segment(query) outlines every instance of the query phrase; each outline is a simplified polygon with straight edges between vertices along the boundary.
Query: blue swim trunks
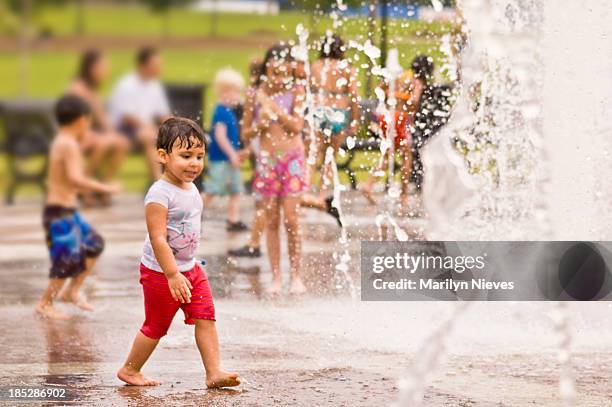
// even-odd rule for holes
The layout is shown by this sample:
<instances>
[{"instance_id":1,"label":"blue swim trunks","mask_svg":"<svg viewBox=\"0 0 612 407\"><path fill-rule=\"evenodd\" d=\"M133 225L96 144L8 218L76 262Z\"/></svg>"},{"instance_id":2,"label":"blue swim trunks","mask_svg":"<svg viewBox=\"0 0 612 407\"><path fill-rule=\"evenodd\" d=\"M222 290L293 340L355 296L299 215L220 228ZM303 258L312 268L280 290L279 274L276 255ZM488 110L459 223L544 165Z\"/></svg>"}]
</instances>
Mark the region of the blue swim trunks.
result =
<instances>
[{"instance_id":1,"label":"blue swim trunks","mask_svg":"<svg viewBox=\"0 0 612 407\"><path fill-rule=\"evenodd\" d=\"M68 278L73 277L84 271L86 258L94 258L99 256L104 248L104 240L89 224L85 222L76 209L63 207L58 205L49 205L44 208L43 215L43 223L46 235L46 239L51 261L50 278Z\"/></svg>"}]
</instances>

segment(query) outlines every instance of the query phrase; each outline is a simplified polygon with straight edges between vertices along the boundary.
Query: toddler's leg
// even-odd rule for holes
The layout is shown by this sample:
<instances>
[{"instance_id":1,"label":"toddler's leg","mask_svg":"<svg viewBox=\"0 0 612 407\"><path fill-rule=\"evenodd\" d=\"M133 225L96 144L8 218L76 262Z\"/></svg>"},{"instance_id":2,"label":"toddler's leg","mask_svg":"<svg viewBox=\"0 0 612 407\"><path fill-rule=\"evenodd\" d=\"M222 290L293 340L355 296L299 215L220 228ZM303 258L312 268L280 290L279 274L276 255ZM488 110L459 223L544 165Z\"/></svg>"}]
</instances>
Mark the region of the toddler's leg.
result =
<instances>
[{"instance_id":1,"label":"toddler's leg","mask_svg":"<svg viewBox=\"0 0 612 407\"><path fill-rule=\"evenodd\" d=\"M321 169L321 177L319 193L319 198L323 199L327 196L331 185L333 189L333 176L332 163L328 163L326 160L328 147L332 147L331 146L329 141L324 141L320 152L323 162ZM335 155L334 158L335 161Z\"/></svg>"},{"instance_id":2,"label":"toddler's leg","mask_svg":"<svg viewBox=\"0 0 612 407\"><path fill-rule=\"evenodd\" d=\"M261 201L257 201L255 205L256 212L251 231L251 234L249 243L249 247L255 248L260 246L261 237L265 229L266 222L265 209L264 205Z\"/></svg>"},{"instance_id":3,"label":"toddler's leg","mask_svg":"<svg viewBox=\"0 0 612 407\"><path fill-rule=\"evenodd\" d=\"M316 172L316 168L321 160L321 153L322 149L323 137L321 133L317 131L315 135L314 140L310 140L310 137L307 137L307 142L305 146L305 151L307 162L305 177L305 180L309 189L312 190L313 176ZM314 160L309 161L310 157Z\"/></svg>"},{"instance_id":4,"label":"toddler's leg","mask_svg":"<svg viewBox=\"0 0 612 407\"><path fill-rule=\"evenodd\" d=\"M229 197L228 208L228 218L229 222L234 223L238 222L240 219L239 215L240 205L240 197L242 197L238 194L234 194Z\"/></svg>"},{"instance_id":5,"label":"toddler's leg","mask_svg":"<svg viewBox=\"0 0 612 407\"><path fill-rule=\"evenodd\" d=\"M239 385L241 381L237 373L227 372L220 368L219 344L215 321L210 320L196 319L195 334L196 342L203 361L206 373L206 386L209 388L230 387Z\"/></svg>"},{"instance_id":6,"label":"toddler's leg","mask_svg":"<svg viewBox=\"0 0 612 407\"><path fill-rule=\"evenodd\" d=\"M63 290L59 297L60 301L72 302L80 308L87 311L92 311L93 307L80 295L80 289L86 278L90 275L97 260L97 258L92 257L88 257L85 262L86 266L85 270L78 275L70 279L68 286Z\"/></svg>"},{"instance_id":7,"label":"toddler's leg","mask_svg":"<svg viewBox=\"0 0 612 407\"><path fill-rule=\"evenodd\" d=\"M268 253L273 279L273 285L268 289L268 293L273 294L279 293L282 287L280 268L280 237L279 233L280 223L280 206L278 198L266 198L265 201L266 210L267 228L266 234Z\"/></svg>"},{"instance_id":8,"label":"toddler's leg","mask_svg":"<svg viewBox=\"0 0 612 407\"><path fill-rule=\"evenodd\" d=\"M285 225L288 239L288 247L291 269L291 281L290 292L293 294L303 294L306 290L301 278L301 234L299 224L299 215L300 197L285 197L282 203L283 208Z\"/></svg>"},{"instance_id":9,"label":"toddler's leg","mask_svg":"<svg viewBox=\"0 0 612 407\"><path fill-rule=\"evenodd\" d=\"M160 382L149 378L143 375L140 371L156 347L159 342L159 339L153 339L146 336L141 332L138 332L129 355L124 365L117 373L117 377L121 380L130 385L141 386L150 386L162 384Z\"/></svg>"},{"instance_id":10,"label":"toddler's leg","mask_svg":"<svg viewBox=\"0 0 612 407\"><path fill-rule=\"evenodd\" d=\"M68 315L60 312L56 310L53 306L53 300L66 281L66 279L55 278L51 278L39 302L36 307L36 312L44 317L55 319L68 319L71 317Z\"/></svg>"}]
</instances>

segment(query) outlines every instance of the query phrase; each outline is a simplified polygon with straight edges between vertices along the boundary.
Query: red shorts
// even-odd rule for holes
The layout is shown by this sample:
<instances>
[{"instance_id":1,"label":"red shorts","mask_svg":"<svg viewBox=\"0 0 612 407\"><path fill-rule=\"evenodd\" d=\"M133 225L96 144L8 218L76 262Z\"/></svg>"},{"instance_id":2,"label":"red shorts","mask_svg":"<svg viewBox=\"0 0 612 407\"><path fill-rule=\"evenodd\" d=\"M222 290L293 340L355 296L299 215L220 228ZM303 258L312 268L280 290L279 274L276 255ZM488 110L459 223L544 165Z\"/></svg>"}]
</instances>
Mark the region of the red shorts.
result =
<instances>
[{"instance_id":1,"label":"red shorts","mask_svg":"<svg viewBox=\"0 0 612 407\"><path fill-rule=\"evenodd\" d=\"M212 295L207 277L197 262L193 269L182 273L192 284L190 303L182 303L172 298L166 276L162 273L151 270L140 264L140 282L143 286L145 310L145 320L140 331L146 336L153 339L159 339L166 334L175 315L179 308L183 310L185 317L184 323L194 325L196 319L215 320L215 310Z\"/></svg>"}]
</instances>

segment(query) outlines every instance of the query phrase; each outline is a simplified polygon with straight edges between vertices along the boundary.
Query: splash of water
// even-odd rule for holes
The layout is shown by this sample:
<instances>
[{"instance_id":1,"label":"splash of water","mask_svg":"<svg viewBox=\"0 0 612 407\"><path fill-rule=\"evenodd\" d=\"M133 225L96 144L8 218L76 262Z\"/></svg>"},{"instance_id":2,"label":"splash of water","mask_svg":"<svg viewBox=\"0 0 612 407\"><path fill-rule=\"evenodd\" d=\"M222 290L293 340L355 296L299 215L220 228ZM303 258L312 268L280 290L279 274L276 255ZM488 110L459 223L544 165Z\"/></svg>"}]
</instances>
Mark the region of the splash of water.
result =
<instances>
[{"instance_id":1,"label":"splash of water","mask_svg":"<svg viewBox=\"0 0 612 407\"><path fill-rule=\"evenodd\" d=\"M467 302L459 302L453 309L451 315L430 334L423 342L419 350L415 352L416 359L411 362L411 368L407 376L399 380L399 395L397 401L392 405L395 407L402 407L406 406L417 407L422 404L425 389L428 382L435 371L440 364L447 350L447 343L458 320L465 312L471 303Z\"/></svg>"},{"instance_id":2,"label":"splash of water","mask_svg":"<svg viewBox=\"0 0 612 407\"><path fill-rule=\"evenodd\" d=\"M459 89L459 98L449 125L425 148L423 161L426 165L426 183L440 187L432 176L439 174L445 176L458 172L454 178L458 180L467 177L477 184L476 193L466 193L462 183L455 181L455 187L445 191L447 195L458 195L465 198L461 203L451 199L428 206L426 192L424 197L433 226L429 228L428 237L442 237L449 240L493 240L501 235L509 239L521 237L534 230L526 228L525 224L533 223L536 211L534 175L539 171L537 159L540 134L536 131L540 113L531 111L526 107L537 105L542 75L537 65L538 31L532 22L537 22L537 8L510 0L463 0L461 11L466 14L466 27L470 31L469 46L463 53L456 72L462 83ZM434 332L417 353L418 358L405 379L400 381L400 394L397 405L416 406L421 405L427 381L445 353L445 342L457 322L457 315L465 312L467 304L459 304L452 316ZM565 310L561 310L555 329L561 336L558 353L562 368L560 375L560 391L566 406L572 405L575 396L569 361L569 346L571 339ZM446 167L454 166L452 171L428 171L427 164L439 161L440 157L447 158ZM442 42L442 51L451 56L454 39L458 48L463 48L461 35ZM516 19L511 25L507 12L508 6L520 8L520 13L512 14ZM454 156L462 161L461 165L455 165L455 158L448 159L446 149L451 144L454 148ZM530 23L516 24L517 20L529 15ZM447 213L459 213L452 221L447 217ZM528 29L516 33L517 27ZM452 75L453 71L447 67L447 74ZM454 212L458 206L462 210Z\"/></svg>"},{"instance_id":3,"label":"splash of water","mask_svg":"<svg viewBox=\"0 0 612 407\"><path fill-rule=\"evenodd\" d=\"M538 210L539 205L536 181L541 170L540 150L541 142L541 116L538 108L542 71L539 64L538 27L534 23L518 24L516 19L527 18L537 22L538 8L521 8L521 12L512 14L514 23L509 22L508 6L518 4L511 0L468 0L462 2L462 11L466 17L466 24L460 34L444 38L441 48L449 60L443 67L448 75L460 77L462 83L457 89L457 102L448 124L437 137L422 150L423 162L435 162L435 157L446 156L440 149L444 142L452 144L456 155L464 161L465 171L476 186L474 194L463 194L468 198L464 202L432 203L426 192L423 197L432 224L427 237L457 240L492 240L501 235L513 240L535 235L542 231ZM460 62L452 63L455 49L463 49ZM425 182L436 184L428 172L427 166ZM469 46L465 49L464 34L469 32ZM456 216L450 220L447 214L457 212ZM451 185L447 195L455 195Z\"/></svg>"},{"instance_id":4,"label":"splash of water","mask_svg":"<svg viewBox=\"0 0 612 407\"><path fill-rule=\"evenodd\" d=\"M341 231L341 235L339 239L342 253L334 252L334 258L339 259L335 267L334 281L337 281L336 288L341 289L346 285L353 300L357 300L357 290L353 280L349 273L349 264L351 260L351 256L348 249L349 241L341 203L341 191L346 189L340 182L337 167L334 155L334 150L331 146L326 149L325 164L332 167L333 189L333 197L331 205L337 209L342 224Z\"/></svg>"},{"instance_id":5,"label":"splash of water","mask_svg":"<svg viewBox=\"0 0 612 407\"><path fill-rule=\"evenodd\" d=\"M298 45L294 47L296 59L304 64L305 77L305 83L306 101L305 99L306 113L305 117L308 127L309 149L307 159L307 164L311 166L316 163L317 155L316 130L314 112L314 102L312 93L310 88L311 78L311 71L308 53L308 45L309 31L301 24L296 25L296 34L298 38Z\"/></svg>"},{"instance_id":6,"label":"splash of water","mask_svg":"<svg viewBox=\"0 0 612 407\"><path fill-rule=\"evenodd\" d=\"M574 378L572 373L571 350L572 335L568 307L567 303L563 302L557 302L555 308L550 315L554 325L554 331L557 342L557 359L560 364L559 379L559 390L563 403L563 407L571 407L575 405L577 394Z\"/></svg>"},{"instance_id":7,"label":"splash of water","mask_svg":"<svg viewBox=\"0 0 612 407\"><path fill-rule=\"evenodd\" d=\"M375 217L375 222L377 226L379 240L382 241L384 240L383 231L383 226L385 221L394 229L395 236L398 241L408 241L409 239L408 235L398 224L392 216L387 213L379 214Z\"/></svg>"}]
</instances>

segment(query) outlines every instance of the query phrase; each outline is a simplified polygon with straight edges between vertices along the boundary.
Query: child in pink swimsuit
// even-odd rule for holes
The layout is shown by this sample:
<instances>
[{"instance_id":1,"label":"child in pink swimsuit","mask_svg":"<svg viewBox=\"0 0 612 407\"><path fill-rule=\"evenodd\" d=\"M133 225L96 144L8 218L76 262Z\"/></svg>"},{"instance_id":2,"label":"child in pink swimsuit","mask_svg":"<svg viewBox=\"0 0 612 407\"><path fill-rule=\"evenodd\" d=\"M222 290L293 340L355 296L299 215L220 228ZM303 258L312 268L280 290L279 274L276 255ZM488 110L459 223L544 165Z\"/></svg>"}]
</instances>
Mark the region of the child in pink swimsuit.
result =
<instances>
[{"instance_id":1,"label":"child in pink swimsuit","mask_svg":"<svg viewBox=\"0 0 612 407\"><path fill-rule=\"evenodd\" d=\"M282 287L280 268L280 222L282 210L287 233L291 270L291 279L290 292L297 295L306 291L301 278L301 238L299 224L299 211L301 195L306 186L304 149L301 133L304 124L303 113L304 92L293 83L293 61L290 47L286 45L277 45L268 50L264 59L262 81L257 91L248 98L245 105L242 133L244 138L248 140L258 137L260 141L260 151L257 158L256 173L253 186L255 191L263 200L266 212L267 226L267 245L272 274L272 285L267 292L278 295Z\"/></svg>"},{"instance_id":2,"label":"child in pink swimsuit","mask_svg":"<svg viewBox=\"0 0 612 407\"><path fill-rule=\"evenodd\" d=\"M277 197L298 196L304 191L306 184L304 177L305 167L305 156L303 143L299 143L296 147L288 150L276 150L270 151L264 150L260 151L257 158L256 171L253 187L255 191L263 197ZM289 114L293 114L295 93L292 91L288 91L274 96L271 99L275 104ZM254 107L254 122L261 122L261 106L256 104Z\"/></svg>"}]
</instances>

